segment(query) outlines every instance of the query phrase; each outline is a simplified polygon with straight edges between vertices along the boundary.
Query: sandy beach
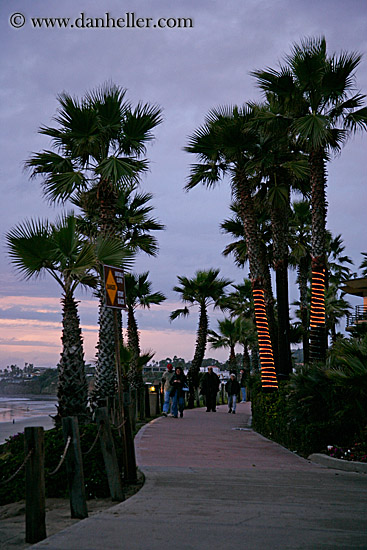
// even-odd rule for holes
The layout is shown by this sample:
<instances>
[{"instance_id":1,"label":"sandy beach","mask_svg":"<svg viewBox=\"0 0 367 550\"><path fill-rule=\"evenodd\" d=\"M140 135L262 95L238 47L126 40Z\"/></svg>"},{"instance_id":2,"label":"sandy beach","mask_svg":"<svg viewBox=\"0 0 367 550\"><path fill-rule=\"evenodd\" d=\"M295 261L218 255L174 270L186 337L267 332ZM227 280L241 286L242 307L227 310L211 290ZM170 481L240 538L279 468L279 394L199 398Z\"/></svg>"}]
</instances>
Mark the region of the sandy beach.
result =
<instances>
[{"instance_id":1,"label":"sandy beach","mask_svg":"<svg viewBox=\"0 0 367 550\"><path fill-rule=\"evenodd\" d=\"M0 445L4 443L6 439L16 434L24 432L25 427L42 427L46 430L54 427L53 420L48 416L35 416L37 417L19 419L12 422L0 422Z\"/></svg>"},{"instance_id":2,"label":"sandy beach","mask_svg":"<svg viewBox=\"0 0 367 550\"><path fill-rule=\"evenodd\" d=\"M56 397L45 396L13 397L0 397L0 445L4 443L6 439L18 433L24 432L25 427L31 426L35 427L40 426L45 429L49 429L53 428L53 422L50 415L55 415L56 411Z\"/></svg>"}]
</instances>

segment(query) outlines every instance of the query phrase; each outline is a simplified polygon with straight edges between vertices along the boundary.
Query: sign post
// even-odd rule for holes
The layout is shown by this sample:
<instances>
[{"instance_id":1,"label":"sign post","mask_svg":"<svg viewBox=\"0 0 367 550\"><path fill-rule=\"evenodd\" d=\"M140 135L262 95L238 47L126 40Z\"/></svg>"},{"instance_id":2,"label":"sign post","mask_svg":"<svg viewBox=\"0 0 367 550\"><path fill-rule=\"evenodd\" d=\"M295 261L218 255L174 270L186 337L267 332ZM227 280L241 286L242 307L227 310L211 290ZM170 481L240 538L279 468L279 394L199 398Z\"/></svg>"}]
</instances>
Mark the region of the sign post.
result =
<instances>
[{"instance_id":1,"label":"sign post","mask_svg":"<svg viewBox=\"0 0 367 550\"><path fill-rule=\"evenodd\" d=\"M119 309L126 309L126 297L125 290L124 273L122 269L113 266L103 265L104 277L104 282L105 294L106 306Z\"/></svg>"},{"instance_id":2,"label":"sign post","mask_svg":"<svg viewBox=\"0 0 367 550\"><path fill-rule=\"evenodd\" d=\"M120 414L121 423L124 445L124 459L125 477L130 480L136 480L136 466L134 444L130 427L126 425L129 421L128 409L124 403L124 392L121 369L119 328L117 310L126 309L126 295L125 288L124 273L122 269L114 266L103 265L104 278L105 300L106 306L114 309L114 322L115 344L116 365L118 385L118 391Z\"/></svg>"}]
</instances>

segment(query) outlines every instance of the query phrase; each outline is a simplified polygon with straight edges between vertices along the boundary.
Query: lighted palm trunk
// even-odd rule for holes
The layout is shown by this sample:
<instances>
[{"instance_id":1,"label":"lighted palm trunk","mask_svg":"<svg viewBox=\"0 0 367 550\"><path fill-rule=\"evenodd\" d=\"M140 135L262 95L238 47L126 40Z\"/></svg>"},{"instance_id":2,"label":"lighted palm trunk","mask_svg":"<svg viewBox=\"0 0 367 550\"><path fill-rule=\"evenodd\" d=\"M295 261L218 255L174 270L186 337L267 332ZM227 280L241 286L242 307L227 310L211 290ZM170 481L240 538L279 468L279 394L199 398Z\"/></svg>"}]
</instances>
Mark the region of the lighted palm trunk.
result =
<instances>
[{"instance_id":1,"label":"lighted palm trunk","mask_svg":"<svg viewBox=\"0 0 367 550\"><path fill-rule=\"evenodd\" d=\"M260 361L261 367L261 380L263 389L269 391L277 389L278 387L273 354L269 330L266 312L264 296L264 290L255 287L253 290L256 326L258 335Z\"/></svg>"},{"instance_id":2,"label":"lighted palm trunk","mask_svg":"<svg viewBox=\"0 0 367 550\"><path fill-rule=\"evenodd\" d=\"M238 185L240 204L240 212L243 223L249 259L251 278L253 282L253 294L255 309L255 319L258 336L262 383L263 390L267 390L278 389L273 351L272 341L270 335L266 305L265 300L265 294L263 286L260 282L264 280L263 273L265 272L263 254L261 247L261 240L258 233L256 218L250 187L248 185L247 178L243 177Z\"/></svg>"},{"instance_id":3,"label":"lighted palm trunk","mask_svg":"<svg viewBox=\"0 0 367 550\"><path fill-rule=\"evenodd\" d=\"M313 267L312 270L311 306L310 327L310 357L311 361L316 360L325 360L326 350L325 307L325 269L321 267Z\"/></svg>"},{"instance_id":4,"label":"lighted palm trunk","mask_svg":"<svg viewBox=\"0 0 367 550\"><path fill-rule=\"evenodd\" d=\"M311 187L312 191L311 198L312 226L312 272L311 295L310 336L310 361L325 360L327 344L326 339L325 315L325 233L327 204L326 201L326 173L324 151L319 150L311 153L309 159L311 178Z\"/></svg>"}]
</instances>

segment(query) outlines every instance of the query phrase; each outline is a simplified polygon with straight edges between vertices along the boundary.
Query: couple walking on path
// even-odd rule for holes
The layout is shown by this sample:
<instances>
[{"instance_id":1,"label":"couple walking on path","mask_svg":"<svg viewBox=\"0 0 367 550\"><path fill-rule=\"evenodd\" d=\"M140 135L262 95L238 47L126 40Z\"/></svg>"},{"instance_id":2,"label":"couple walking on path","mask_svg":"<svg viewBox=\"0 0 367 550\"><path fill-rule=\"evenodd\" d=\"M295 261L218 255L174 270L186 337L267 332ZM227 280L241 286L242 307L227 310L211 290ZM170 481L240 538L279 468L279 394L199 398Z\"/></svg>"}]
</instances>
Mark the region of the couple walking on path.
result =
<instances>
[{"instance_id":1,"label":"couple walking on path","mask_svg":"<svg viewBox=\"0 0 367 550\"><path fill-rule=\"evenodd\" d=\"M216 412L217 396L220 384L220 380L217 374L214 372L212 367L208 367L208 372L204 374L201 383L201 394L205 396L206 402L207 412ZM228 397L228 413L231 413L235 414L236 410L237 396L240 392L241 387L234 373L230 373L230 377L225 386ZM242 403L245 399L242 392Z\"/></svg>"},{"instance_id":2,"label":"couple walking on path","mask_svg":"<svg viewBox=\"0 0 367 550\"><path fill-rule=\"evenodd\" d=\"M164 393L163 416L168 416L171 401L172 399L171 410L171 416L178 419L178 412L182 419L185 402L185 392L188 391L187 380L182 368L177 366L173 372L173 365L168 363L167 368L162 377L162 389Z\"/></svg>"},{"instance_id":3,"label":"couple walking on path","mask_svg":"<svg viewBox=\"0 0 367 550\"><path fill-rule=\"evenodd\" d=\"M188 391L187 380L185 375L181 367L177 367L173 371L173 365L169 363L162 377L162 390L164 394L163 416L168 416L171 403L171 416L177 418L179 412L182 419L185 403L185 391ZM205 396L206 412L216 412L217 399L220 383L220 379L211 366L209 366L201 381L200 388L201 394ZM241 371L241 385L236 379L236 375L232 373L225 387L228 397L228 412L235 414L236 410L237 397L241 389L242 395L242 402L246 402L245 382L242 383L245 380L243 368Z\"/></svg>"}]
</instances>

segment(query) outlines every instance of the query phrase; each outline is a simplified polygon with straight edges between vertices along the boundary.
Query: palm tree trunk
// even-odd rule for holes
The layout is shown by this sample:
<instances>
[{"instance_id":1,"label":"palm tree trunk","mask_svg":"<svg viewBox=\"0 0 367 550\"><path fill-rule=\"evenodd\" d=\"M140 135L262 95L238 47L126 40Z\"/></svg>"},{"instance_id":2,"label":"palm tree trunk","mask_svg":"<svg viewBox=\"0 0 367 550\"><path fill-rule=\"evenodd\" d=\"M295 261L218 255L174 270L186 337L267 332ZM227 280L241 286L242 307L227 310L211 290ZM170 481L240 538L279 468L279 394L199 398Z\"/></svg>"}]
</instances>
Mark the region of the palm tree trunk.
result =
<instances>
[{"instance_id":1,"label":"palm tree trunk","mask_svg":"<svg viewBox=\"0 0 367 550\"><path fill-rule=\"evenodd\" d=\"M272 344L275 368L277 369L277 365L279 364L279 354L277 332L277 322L275 316L275 301L272 288L270 269L268 261L265 260L263 268L264 272L264 282L263 286L264 290L264 296L269 329L270 336ZM263 257L266 258L265 244L263 246Z\"/></svg>"},{"instance_id":2,"label":"palm tree trunk","mask_svg":"<svg viewBox=\"0 0 367 550\"><path fill-rule=\"evenodd\" d=\"M325 361L326 353L325 292L325 276L326 272L325 249L326 219L327 206L326 203L326 178L325 155L323 150L319 150L310 152L309 160L311 177L311 197L312 219L312 269L310 331L310 357L311 361Z\"/></svg>"},{"instance_id":3,"label":"palm tree trunk","mask_svg":"<svg viewBox=\"0 0 367 550\"><path fill-rule=\"evenodd\" d=\"M233 344L231 344L230 349L229 361L229 366L230 372L234 372L237 376L237 364L235 352L235 345Z\"/></svg>"},{"instance_id":4,"label":"palm tree trunk","mask_svg":"<svg viewBox=\"0 0 367 550\"><path fill-rule=\"evenodd\" d=\"M278 313L277 335L278 349L278 362L275 362L277 374L283 379L288 378L292 370L292 365L290 345L289 299L288 294L288 204L286 207L276 208L272 208L271 215L273 242L273 264L276 275L276 289Z\"/></svg>"},{"instance_id":5,"label":"palm tree trunk","mask_svg":"<svg viewBox=\"0 0 367 550\"><path fill-rule=\"evenodd\" d=\"M132 388L135 389L141 388L143 385L143 381L142 374L139 369L140 345L138 328L134 313L134 309L132 306L128 306L128 322L127 326L128 340L128 347L131 351L132 355L132 359L130 364L130 368L128 372L128 376L129 382Z\"/></svg>"},{"instance_id":6,"label":"palm tree trunk","mask_svg":"<svg viewBox=\"0 0 367 550\"><path fill-rule=\"evenodd\" d=\"M99 316L99 337L97 345L97 359L96 366L95 385L93 393L93 404L98 406L106 403L107 398L112 397L116 394L117 388L115 326L113 309L105 305L105 298L103 290L100 291ZM98 185L96 206L99 216L99 224L102 235L107 237L114 234L113 225L115 214L115 208L116 194L107 180L101 179ZM101 281L101 289L104 282Z\"/></svg>"},{"instance_id":7,"label":"palm tree trunk","mask_svg":"<svg viewBox=\"0 0 367 550\"><path fill-rule=\"evenodd\" d=\"M254 205L250 186L245 175L239 173L237 176L236 192L239 200L240 214L243 223L250 267L250 276L252 280L254 302L255 304L255 319L259 342L260 356L260 361L262 373L262 384L264 389L277 389L277 383L275 369L272 343L269 330L268 318L266 310L264 287L265 276L266 270L264 266L267 265L261 245L261 241L257 225Z\"/></svg>"},{"instance_id":8,"label":"palm tree trunk","mask_svg":"<svg viewBox=\"0 0 367 550\"><path fill-rule=\"evenodd\" d=\"M307 282L308 284L309 266L309 259L306 255L300 259L298 267L298 281L300 297L300 312L302 328L303 354L303 363L308 364L310 359L309 352L308 317Z\"/></svg>"},{"instance_id":9,"label":"palm tree trunk","mask_svg":"<svg viewBox=\"0 0 367 550\"><path fill-rule=\"evenodd\" d=\"M116 348L115 343L115 330L113 309L105 305L102 298L99 304L99 340L97 346L97 357L95 381L93 396L93 401L95 405L103 405L108 397L114 397L117 390L117 382L115 352Z\"/></svg>"},{"instance_id":10,"label":"palm tree trunk","mask_svg":"<svg viewBox=\"0 0 367 550\"><path fill-rule=\"evenodd\" d=\"M199 382L199 374L205 354L209 322L205 303L200 304L200 310L199 323L197 335L196 346L193 360L188 373L189 394L188 401L188 407L193 409L195 400L195 390L198 386Z\"/></svg>"},{"instance_id":11,"label":"palm tree trunk","mask_svg":"<svg viewBox=\"0 0 367 550\"><path fill-rule=\"evenodd\" d=\"M62 300L63 312L62 352L58 366L58 384L57 388L58 406L58 410L57 421L66 416L77 416L80 423L85 423L89 417L87 409L88 390L85 372L85 367L82 338L78 313L77 304L73 296L66 294Z\"/></svg>"}]
</instances>

